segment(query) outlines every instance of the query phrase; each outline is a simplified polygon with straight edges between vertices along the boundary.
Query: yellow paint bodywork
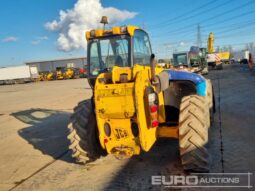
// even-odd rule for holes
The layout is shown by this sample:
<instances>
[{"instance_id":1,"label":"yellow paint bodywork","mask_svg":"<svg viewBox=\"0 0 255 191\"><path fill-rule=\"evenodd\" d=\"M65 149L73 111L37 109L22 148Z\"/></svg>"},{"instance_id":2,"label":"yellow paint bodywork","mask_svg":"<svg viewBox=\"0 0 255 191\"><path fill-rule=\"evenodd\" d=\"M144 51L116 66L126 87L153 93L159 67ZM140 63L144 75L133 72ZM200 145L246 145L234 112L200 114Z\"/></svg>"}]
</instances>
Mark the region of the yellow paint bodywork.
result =
<instances>
[{"instance_id":1,"label":"yellow paint bodywork","mask_svg":"<svg viewBox=\"0 0 255 191\"><path fill-rule=\"evenodd\" d=\"M148 125L147 120L147 118L145 110L145 103L144 94L145 88L149 86L150 84L150 76L149 78L150 71L148 68L137 73L135 87L135 95L137 116L139 129L140 135L139 133L140 140L140 144L144 151L148 151L152 146L155 142L157 137L156 130L158 128L151 128L149 123Z\"/></svg>"},{"instance_id":2,"label":"yellow paint bodywork","mask_svg":"<svg viewBox=\"0 0 255 191\"><path fill-rule=\"evenodd\" d=\"M94 96L95 110L99 135L99 141L103 149L116 156L122 156L120 155L130 156L139 154L143 150L148 152L156 141L158 137L177 137L177 130L173 128L169 130L167 127L151 127L151 117L148 104L148 98L145 96L147 87L152 87L156 93L156 85L151 83L151 70L150 66L139 65L137 62L133 67L122 67L114 66L110 73L102 73L97 76L94 88ZM87 40L92 40L90 39L117 35L124 35L134 36L134 31L140 28L133 26L127 26L124 31L122 27L114 27L109 30L93 30L85 33ZM165 123L165 112L163 92L157 93L158 103L158 119L159 123ZM139 132L137 136L132 131L131 124L137 124ZM166 69L162 67L156 67L155 70L156 75ZM110 134L107 134L107 130L104 130L110 126Z\"/></svg>"},{"instance_id":3,"label":"yellow paint bodywork","mask_svg":"<svg viewBox=\"0 0 255 191\"><path fill-rule=\"evenodd\" d=\"M139 140L138 137L134 137L131 130L131 118L135 116L134 93L133 95L134 87L134 82L117 84L107 84L100 82L100 79L110 77L112 76L107 76L107 74L100 74L97 79L95 87L95 94L94 99L96 108L95 112L96 112L97 123L99 131L99 139L102 147L108 152L119 156L121 151L125 151L125 155L131 156L135 154L139 154L140 152ZM105 134L104 127L105 122L109 124L111 128L111 134L109 137Z\"/></svg>"},{"instance_id":4,"label":"yellow paint bodywork","mask_svg":"<svg viewBox=\"0 0 255 191\"><path fill-rule=\"evenodd\" d=\"M148 117L146 113L146 108L145 91L146 87L151 86L153 87L150 80L151 78L151 74L150 67L148 66L135 65L134 67L123 68L114 66L111 73L102 73L97 77L94 92L95 111L99 133L100 144L107 152L118 156L122 154L126 156L130 156L135 154L139 154L141 149L148 152L158 138L166 133L166 131L159 131L158 128L152 128L148 122ZM160 123L165 123L165 117L163 93L161 91L158 95L159 104L158 119ZM135 137L132 132L131 127L131 123L138 123L139 136ZM106 135L104 128L105 123L110 124L111 132L110 136ZM125 83L120 83L120 74L126 74L128 81ZM156 75L164 69L160 68L156 68ZM105 82L110 79L112 83L107 83ZM176 135L172 133L171 135L175 137Z\"/></svg>"},{"instance_id":5,"label":"yellow paint bodywork","mask_svg":"<svg viewBox=\"0 0 255 191\"><path fill-rule=\"evenodd\" d=\"M219 56L221 60L229 60L230 58L230 52L226 52L228 51L224 52L219 52Z\"/></svg>"},{"instance_id":6,"label":"yellow paint bodywork","mask_svg":"<svg viewBox=\"0 0 255 191\"><path fill-rule=\"evenodd\" d=\"M127 80L130 81L131 81L131 80L133 76L132 69L131 71L129 67L119 67L115 66L114 68L113 66L112 73L112 81L113 83L120 82L120 78L121 74L125 74L127 76Z\"/></svg>"},{"instance_id":7,"label":"yellow paint bodywork","mask_svg":"<svg viewBox=\"0 0 255 191\"><path fill-rule=\"evenodd\" d=\"M47 80L49 81L54 79L54 73L53 72L49 72L46 77Z\"/></svg>"},{"instance_id":8,"label":"yellow paint bodywork","mask_svg":"<svg viewBox=\"0 0 255 191\"><path fill-rule=\"evenodd\" d=\"M56 76L57 80L63 80L64 78L64 73L62 71L58 70L56 72Z\"/></svg>"},{"instance_id":9,"label":"yellow paint bodywork","mask_svg":"<svg viewBox=\"0 0 255 191\"><path fill-rule=\"evenodd\" d=\"M132 26L128 25L130 26L123 26L127 28L126 29L125 31L121 31L121 27L117 26L119 27L114 27L111 29L107 30L99 29L88 31L86 32L86 36L85 34L87 40L95 38L99 38L104 36L117 35L127 34L131 36L134 36L134 33L136 29L138 29L140 28L136 26ZM94 33L93 35L91 34Z\"/></svg>"},{"instance_id":10,"label":"yellow paint bodywork","mask_svg":"<svg viewBox=\"0 0 255 191\"><path fill-rule=\"evenodd\" d=\"M74 71L72 68L67 68L65 72L64 73L64 78L66 79L70 79L74 78L74 74L75 76Z\"/></svg>"},{"instance_id":11,"label":"yellow paint bodywork","mask_svg":"<svg viewBox=\"0 0 255 191\"><path fill-rule=\"evenodd\" d=\"M167 138L165 137L172 138L178 138L178 126L176 127L170 127L164 126L157 129L157 136L159 137L163 137Z\"/></svg>"}]
</instances>

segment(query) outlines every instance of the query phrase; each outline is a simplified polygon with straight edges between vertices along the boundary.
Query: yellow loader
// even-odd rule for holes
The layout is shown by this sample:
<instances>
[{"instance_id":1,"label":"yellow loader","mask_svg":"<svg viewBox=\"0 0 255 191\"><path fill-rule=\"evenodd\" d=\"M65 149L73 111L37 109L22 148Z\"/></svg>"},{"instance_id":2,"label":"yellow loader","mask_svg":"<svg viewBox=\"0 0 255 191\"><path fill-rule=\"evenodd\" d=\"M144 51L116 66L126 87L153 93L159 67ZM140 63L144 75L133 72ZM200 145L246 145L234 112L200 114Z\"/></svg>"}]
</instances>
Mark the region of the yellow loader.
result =
<instances>
[{"instance_id":1,"label":"yellow loader","mask_svg":"<svg viewBox=\"0 0 255 191\"><path fill-rule=\"evenodd\" d=\"M56 70L56 78L57 80L61 80L65 79L65 67L57 67Z\"/></svg>"},{"instance_id":2,"label":"yellow loader","mask_svg":"<svg viewBox=\"0 0 255 191\"><path fill-rule=\"evenodd\" d=\"M54 72L48 72L46 77L47 81L55 80L56 78L56 73Z\"/></svg>"},{"instance_id":3,"label":"yellow loader","mask_svg":"<svg viewBox=\"0 0 255 191\"><path fill-rule=\"evenodd\" d=\"M152 147L159 138L175 138L179 140L179 146L181 162L185 170L200 171L209 171L209 154L206 146L208 142L208 130L211 124L210 118L213 114L214 107L212 86L203 76L193 73L156 67L155 57L152 53L149 37L147 33L139 27L133 26L127 26L119 27L117 26L107 30L103 29L92 30L86 33L87 45L88 80L93 92L92 98L81 102L74 108L74 113L71 117L68 127L70 131L68 137L73 155L77 162L85 164L107 154L112 154L118 158L129 157L135 155L139 155L142 151L149 152ZM104 17L101 22L107 24Z\"/></svg>"},{"instance_id":4,"label":"yellow loader","mask_svg":"<svg viewBox=\"0 0 255 191\"><path fill-rule=\"evenodd\" d=\"M64 78L67 79L71 79L75 77L75 74L73 69L71 68L67 68L64 73Z\"/></svg>"},{"instance_id":5,"label":"yellow loader","mask_svg":"<svg viewBox=\"0 0 255 191\"><path fill-rule=\"evenodd\" d=\"M64 78L67 79L75 79L80 78L80 75L79 68L67 68L64 73Z\"/></svg>"}]
</instances>

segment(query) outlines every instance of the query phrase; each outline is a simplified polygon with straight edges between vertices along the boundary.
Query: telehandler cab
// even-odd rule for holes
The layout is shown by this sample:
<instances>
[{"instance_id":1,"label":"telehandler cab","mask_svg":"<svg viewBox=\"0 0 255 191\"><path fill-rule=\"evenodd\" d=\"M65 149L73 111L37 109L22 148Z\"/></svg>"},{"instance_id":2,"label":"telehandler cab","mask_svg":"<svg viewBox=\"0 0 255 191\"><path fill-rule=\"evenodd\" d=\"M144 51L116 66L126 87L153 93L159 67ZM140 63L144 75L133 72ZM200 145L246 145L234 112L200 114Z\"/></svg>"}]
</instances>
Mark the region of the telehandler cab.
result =
<instances>
[{"instance_id":1,"label":"telehandler cab","mask_svg":"<svg viewBox=\"0 0 255 191\"><path fill-rule=\"evenodd\" d=\"M72 156L80 163L86 163L108 154L112 154L119 158L124 157L130 157L133 155L138 155L143 151L148 152L159 138L164 137L179 139L179 147L182 164L185 170L200 171L209 171L209 155L206 146L208 142L208 130L210 126L210 115L213 115L213 93L211 83L202 76L198 74L155 67L155 60L151 50L151 46L148 34L143 30L138 27L132 26L123 26L110 29L102 29L92 30L86 33L87 45L88 80L93 92L92 98L81 102L74 108L74 113L71 117L69 126L70 134L67 136L71 143Z\"/></svg>"}]
</instances>

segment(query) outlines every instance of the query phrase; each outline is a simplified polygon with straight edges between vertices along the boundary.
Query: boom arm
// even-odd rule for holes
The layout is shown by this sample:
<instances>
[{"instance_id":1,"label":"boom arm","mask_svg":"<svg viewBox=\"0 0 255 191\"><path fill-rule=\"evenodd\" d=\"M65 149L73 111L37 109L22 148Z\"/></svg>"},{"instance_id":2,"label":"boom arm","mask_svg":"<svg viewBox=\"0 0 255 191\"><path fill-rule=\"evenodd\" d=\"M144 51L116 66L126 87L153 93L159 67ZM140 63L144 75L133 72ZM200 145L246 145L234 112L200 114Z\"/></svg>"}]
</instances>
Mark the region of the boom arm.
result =
<instances>
[{"instance_id":1,"label":"boom arm","mask_svg":"<svg viewBox=\"0 0 255 191\"><path fill-rule=\"evenodd\" d=\"M214 52L214 34L211 32L209 35L208 40L208 44L207 42L208 48L208 53L210 53Z\"/></svg>"}]
</instances>

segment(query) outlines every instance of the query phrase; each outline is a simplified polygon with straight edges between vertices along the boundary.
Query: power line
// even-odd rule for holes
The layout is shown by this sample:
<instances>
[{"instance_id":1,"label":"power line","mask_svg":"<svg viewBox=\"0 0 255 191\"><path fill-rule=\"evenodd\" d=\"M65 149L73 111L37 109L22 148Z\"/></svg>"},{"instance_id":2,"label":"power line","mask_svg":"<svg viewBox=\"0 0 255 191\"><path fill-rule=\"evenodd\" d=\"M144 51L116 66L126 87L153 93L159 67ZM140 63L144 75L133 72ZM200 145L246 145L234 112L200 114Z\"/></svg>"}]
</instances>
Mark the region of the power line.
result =
<instances>
[{"instance_id":1,"label":"power line","mask_svg":"<svg viewBox=\"0 0 255 191\"><path fill-rule=\"evenodd\" d=\"M250 31L253 33L247 34L247 31L243 31L229 35L225 35L217 37L219 39L236 37L236 36L245 35L245 38L247 36L251 36L255 35L253 32L254 31ZM243 32L245 33L242 33Z\"/></svg>"},{"instance_id":2,"label":"power line","mask_svg":"<svg viewBox=\"0 0 255 191\"><path fill-rule=\"evenodd\" d=\"M187 15L186 13L186 17L182 19L179 21L177 20L176 22L176 20L170 23L168 23L168 25L162 25L156 28L151 29L154 30L156 30L163 27L170 27L168 26L175 23L180 23L184 21L186 21L197 16L200 16L200 18L203 13L209 13L207 12L215 9L218 10L217 8L219 7L218 3L216 6L206 9L203 9L206 7L201 7L203 8L202 11L197 11L197 9L193 10L197 13L192 15ZM220 7L222 7L234 1L232 0L231 0L227 1L227 2L223 4L220 1ZM217 2L217 0L213 2L213 3Z\"/></svg>"},{"instance_id":3,"label":"power line","mask_svg":"<svg viewBox=\"0 0 255 191\"><path fill-rule=\"evenodd\" d=\"M236 10L239 9L239 10L247 6L255 3L255 1L254 0L250 1L249 2L242 5L239 5L239 6L226 11L224 13L218 14L214 16L207 19L202 20L202 21L197 22L200 23L206 22L210 20L214 20L215 18L220 17L223 15L228 14L228 13ZM196 25L195 23L193 24L192 24L185 26L173 31L169 31L163 35L158 36L158 37L167 35L168 34L172 34L184 32L187 32L187 28ZM250 12L240 14L237 16L235 16L231 18L224 20L221 22L217 22L214 24L220 24L236 18L239 17L247 16L248 15L253 14L255 10L251 10ZM211 25L213 25L212 23Z\"/></svg>"},{"instance_id":4,"label":"power line","mask_svg":"<svg viewBox=\"0 0 255 191\"><path fill-rule=\"evenodd\" d=\"M240 30L244 28L253 27L255 23L255 22L253 19L252 22L250 21L243 23L238 23L223 27L222 26L219 30L215 30L214 33L217 34L222 34L227 33L233 31ZM189 36L187 35L182 35L182 37ZM188 34L190 35L190 32L188 31L189 33ZM231 29L226 29L229 28ZM234 26L236 27L233 27ZM224 30L221 30L222 29Z\"/></svg>"},{"instance_id":5,"label":"power line","mask_svg":"<svg viewBox=\"0 0 255 191\"><path fill-rule=\"evenodd\" d=\"M240 22L225 26L221 27L220 28L220 29L215 30L217 31L221 31L221 29L231 28L235 27L233 28L237 29L240 27L244 27L243 26L247 27L247 25L249 26L253 26L249 24L253 24L255 23L254 19L253 19L246 22ZM182 37L183 36L187 36L188 35L183 35L183 34L188 34L190 35L190 31L191 33L190 29L189 31L186 31L181 33L181 32L177 34L182 34ZM208 29L208 28L212 28L214 27L215 29L215 25L211 25L207 27L206 25L206 27L202 26L203 27L199 26L202 28L209 30ZM223 31L225 31L224 29Z\"/></svg>"},{"instance_id":6,"label":"power line","mask_svg":"<svg viewBox=\"0 0 255 191\"><path fill-rule=\"evenodd\" d=\"M192 15L187 15L186 13L186 17L182 19L179 21L177 20L176 22L176 20L170 23L168 23L168 25L162 25L156 28L150 29L153 30L158 30L159 28L168 27L170 27L168 26L175 23L180 23L185 21L186 23L186 21L195 17L200 16L200 18L202 14L207 13L209 13L207 12L215 9L218 10L219 5L218 4L215 6L207 9L203 9L206 7L201 7L203 8L202 11L199 11L195 10L196 12L196 14ZM228 1L222 5L222 2L220 2L220 7L224 6L234 1L232 0L230 0ZM218 1L214 1L213 3L217 2Z\"/></svg>"},{"instance_id":7,"label":"power line","mask_svg":"<svg viewBox=\"0 0 255 191\"><path fill-rule=\"evenodd\" d=\"M169 24L169 21L171 24L171 21L175 21L182 18L183 17L187 17L187 13L183 13L183 14L177 16L170 19L167 19L167 20L157 24L151 26L151 27L155 27L164 25L165 24ZM213 0L200 6L191 10L190 11L190 12L197 11L199 9L201 9L207 7L207 6L212 4L218 1L219 0Z\"/></svg>"}]
</instances>

